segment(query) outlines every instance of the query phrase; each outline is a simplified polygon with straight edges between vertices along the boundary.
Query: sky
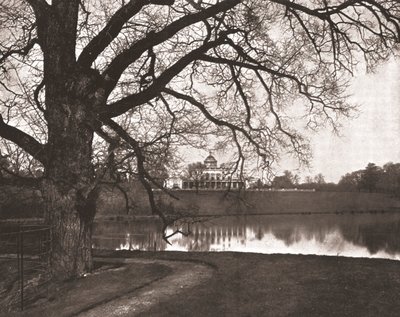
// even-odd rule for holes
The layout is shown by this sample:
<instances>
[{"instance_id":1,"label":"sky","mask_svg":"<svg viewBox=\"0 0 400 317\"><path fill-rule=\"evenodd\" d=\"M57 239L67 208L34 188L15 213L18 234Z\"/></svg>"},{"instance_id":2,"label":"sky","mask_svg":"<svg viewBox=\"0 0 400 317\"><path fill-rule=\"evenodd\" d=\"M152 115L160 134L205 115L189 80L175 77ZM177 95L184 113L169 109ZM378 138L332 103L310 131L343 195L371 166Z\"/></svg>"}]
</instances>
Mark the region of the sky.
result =
<instances>
[{"instance_id":1,"label":"sky","mask_svg":"<svg viewBox=\"0 0 400 317\"><path fill-rule=\"evenodd\" d=\"M275 174L280 175L285 170L289 170L299 175L302 181L308 176L316 176L319 172L323 174L327 182L338 182L342 176L349 172L364 169L370 161L380 166L388 162L400 162L400 60L391 60L376 69L374 73L367 74L363 72L353 78L349 91L351 101L359 105L358 111L354 117L343 121L339 136L334 134L327 128L311 135L310 142L313 154L313 158L310 163L310 168L300 168L296 161L288 159L281 160L275 168ZM204 160L208 153L206 148L204 151L191 151L182 156L187 163ZM217 153L212 153L220 163L225 160L224 156Z\"/></svg>"},{"instance_id":2,"label":"sky","mask_svg":"<svg viewBox=\"0 0 400 317\"><path fill-rule=\"evenodd\" d=\"M372 162L381 166L389 161L400 162L400 61L391 60L377 69L375 73L359 75L354 79L350 89L352 93L351 100L359 105L357 117L344 122L339 137L334 135L329 131L323 131L313 136L311 140L313 151L312 169L310 171L311 176L321 172L327 181L337 182L345 173L365 168L368 163ZM306 176L307 170L300 173Z\"/></svg>"}]
</instances>

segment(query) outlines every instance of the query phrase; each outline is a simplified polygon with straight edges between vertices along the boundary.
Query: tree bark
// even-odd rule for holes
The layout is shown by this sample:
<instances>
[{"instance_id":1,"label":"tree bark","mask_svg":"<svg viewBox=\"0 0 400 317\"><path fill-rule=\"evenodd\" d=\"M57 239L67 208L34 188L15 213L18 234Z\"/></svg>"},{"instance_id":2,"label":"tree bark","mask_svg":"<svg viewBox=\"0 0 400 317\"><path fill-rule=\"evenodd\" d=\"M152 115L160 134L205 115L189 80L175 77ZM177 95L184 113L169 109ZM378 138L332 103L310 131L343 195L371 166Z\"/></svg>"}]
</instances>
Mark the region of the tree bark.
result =
<instances>
[{"instance_id":1,"label":"tree bark","mask_svg":"<svg viewBox=\"0 0 400 317\"><path fill-rule=\"evenodd\" d=\"M93 130L91 126L91 109L93 102L80 96L76 90L81 89L86 92L85 83L91 81L86 79L80 80L74 78L76 85L70 89L58 90L59 94L53 98L48 98L52 106L48 108L49 125L48 156L48 162L42 188L46 209L46 219L51 228L52 249L51 254L51 266L55 277L63 279L79 276L91 270L92 266L91 243L92 225L96 210L97 191L92 163L92 148Z\"/></svg>"},{"instance_id":2,"label":"tree bark","mask_svg":"<svg viewBox=\"0 0 400 317\"><path fill-rule=\"evenodd\" d=\"M62 280L80 276L87 272L91 272L93 261L92 263L91 240L92 226L95 210L95 204L87 202L90 198L83 199L75 188L63 193L54 181L44 180L42 187L46 209L46 221L50 225L51 239L50 265L53 277Z\"/></svg>"},{"instance_id":3,"label":"tree bark","mask_svg":"<svg viewBox=\"0 0 400 317\"><path fill-rule=\"evenodd\" d=\"M94 180L94 173L92 163L92 143L93 133L86 123L85 117L78 114L83 112L80 106L63 104L63 107L68 110L68 115L62 111L52 114L53 118L57 119L58 125L49 127L49 142L48 152L49 160L46 170L45 178L42 183L42 191L46 212L46 220L51 228L51 256L50 261L54 277L64 279L80 276L92 269L91 240L92 225L96 210L97 190Z\"/></svg>"},{"instance_id":4,"label":"tree bark","mask_svg":"<svg viewBox=\"0 0 400 317\"><path fill-rule=\"evenodd\" d=\"M51 228L52 249L50 260L54 278L66 279L80 276L92 269L91 239L92 225L96 210L97 190L92 162L92 143L95 120L93 113L99 102L94 89L98 77L95 71L83 72L76 70L68 74L64 74L63 80L59 79L51 84L46 96L48 127L47 162L45 178L42 185L42 190L46 208L46 219Z\"/></svg>"},{"instance_id":5,"label":"tree bark","mask_svg":"<svg viewBox=\"0 0 400 317\"><path fill-rule=\"evenodd\" d=\"M79 0L53 1L51 6L44 6L35 10L38 26L38 35L44 55L45 108L45 115L48 125L48 141L46 147L45 175L42 184L42 190L46 211L46 221L50 225L52 246L50 259L52 271L55 278L64 279L79 276L91 270L92 266L91 241L92 224L95 215L97 194L94 171L92 164L92 143L95 126L99 124L95 114L101 106L105 104L101 78L99 73L93 69L80 67L76 61L76 37L78 16Z\"/></svg>"}]
</instances>

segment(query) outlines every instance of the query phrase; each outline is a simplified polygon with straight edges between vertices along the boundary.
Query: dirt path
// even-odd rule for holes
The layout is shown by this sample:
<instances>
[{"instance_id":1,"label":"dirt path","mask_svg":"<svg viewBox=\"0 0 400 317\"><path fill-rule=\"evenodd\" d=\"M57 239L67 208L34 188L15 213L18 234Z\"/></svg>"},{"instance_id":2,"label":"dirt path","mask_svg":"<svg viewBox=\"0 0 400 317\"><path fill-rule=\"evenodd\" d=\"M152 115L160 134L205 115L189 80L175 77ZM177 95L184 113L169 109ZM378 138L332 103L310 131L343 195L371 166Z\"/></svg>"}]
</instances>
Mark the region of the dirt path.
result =
<instances>
[{"instance_id":1,"label":"dirt path","mask_svg":"<svg viewBox=\"0 0 400 317\"><path fill-rule=\"evenodd\" d=\"M205 281L211 277L213 270L210 266L202 264L190 262L155 260L139 259L101 259L102 262L120 263L133 264L138 263L147 264L156 263L169 266L174 272L156 283L152 283L132 293L130 293L112 301L100 305L79 314L76 316L83 317L112 316L134 316L147 310L153 305L158 304L169 299L172 295L176 295L185 291Z\"/></svg>"}]
</instances>

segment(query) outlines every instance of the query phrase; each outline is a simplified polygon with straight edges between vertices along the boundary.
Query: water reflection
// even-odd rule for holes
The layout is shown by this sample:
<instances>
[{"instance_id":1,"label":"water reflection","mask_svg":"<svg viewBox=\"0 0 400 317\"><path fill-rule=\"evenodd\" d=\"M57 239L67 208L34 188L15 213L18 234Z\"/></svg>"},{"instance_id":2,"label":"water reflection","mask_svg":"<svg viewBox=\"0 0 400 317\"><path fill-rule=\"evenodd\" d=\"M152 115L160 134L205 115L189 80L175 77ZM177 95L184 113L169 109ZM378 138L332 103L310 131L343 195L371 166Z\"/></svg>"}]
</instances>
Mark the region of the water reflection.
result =
<instances>
[{"instance_id":1,"label":"water reflection","mask_svg":"<svg viewBox=\"0 0 400 317\"><path fill-rule=\"evenodd\" d=\"M223 217L185 226L179 228L192 233L187 237L176 235L170 239L171 245L166 244L163 240L160 232L161 224L156 220L145 219L136 221L102 222L96 224L95 231L94 247L110 249L153 250L208 251L237 251L242 252L302 254L335 255L361 257L374 257L400 260L400 213L384 213L380 214L313 215L247 216L237 216ZM173 232L175 228L170 228L168 234Z\"/></svg>"}]
</instances>

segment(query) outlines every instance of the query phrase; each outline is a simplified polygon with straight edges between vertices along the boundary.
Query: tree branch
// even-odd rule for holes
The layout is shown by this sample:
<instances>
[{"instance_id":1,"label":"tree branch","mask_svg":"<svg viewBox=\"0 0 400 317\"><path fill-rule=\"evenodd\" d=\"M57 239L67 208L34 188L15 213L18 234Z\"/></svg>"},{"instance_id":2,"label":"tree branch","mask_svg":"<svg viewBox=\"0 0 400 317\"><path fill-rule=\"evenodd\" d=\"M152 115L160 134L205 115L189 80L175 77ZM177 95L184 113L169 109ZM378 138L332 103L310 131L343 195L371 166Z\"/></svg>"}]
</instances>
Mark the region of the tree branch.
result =
<instances>
[{"instance_id":1,"label":"tree branch","mask_svg":"<svg viewBox=\"0 0 400 317\"><path fill-rule=\"evenodd\" d=\"M36 18L36 26L37 24L38 28L41 23L38 23L44 18L45 18L48 12L48 9L50 9L50 5L44 0L25 0L31 7L33 10L35 14Z\"/></svg>"},{"instance_id":2,"label":"tree branch","mask_svg":"<svg viewBox=\"0 0 400 317\"><path fill-rule=\"evenodd\" d=\"M31 136L20 130L5 123L0 113L0 136L13 142L24 150L33 157L39 161L44 165L46 165L47 161L45 150L45 145L41 144L35 139Z\"/></svg>"},{"instance_id":3,"label":"tree branch","mask_svg":"<svg viewBox=\"0 0 400 317\"><path fill-rule=\"evenodd\" d=\"M104 120L104 124L110 127L113 131L117 133L118 136L130 145L133 149L136 155L137 164L139 179L146 190L148 194L149 198L150 205L153 212L157 214L163 220L163 224L167 222L167 218L157 206L155 200L153 191L150 184L145 177L150 177L146 171L144 166L145 158L141 150L138 142L134 139L120 126L114 121L110 119L106 119L108 120Z\"/></svg>"},{"instance_id":4,"label":"tree branch","mask_svg":"<svg viewBox=\"0 0 400 317\"><path fill-rule=\"evenodd\" d=\"M362 2L359 0L348 0L337 6L331 7L325 7L312 9L303 5L294 2L290 0L272 0L270 1L305 13L309 15L317 17L322 20L326 20L328 16L335 14L343 10L356 4Z\"/></svg>"},{"instance_id":5,"label":"tree branch","mask_svg":"<svg viewBox=\"0 0 400 317\"><path fill-rule=\"evenodd\" d=\"M18 54L22 56L26 56L32 48L33 48L35 44L38 44L38 39L36 38L31 39L26 46L20 49L13 49L6 52L1 56L0 60L0 64L1 64L9 57L14 54Z\"/></svg>"},{"instance_id":6,"label":"tree branch","mask_svg":"<svg viewBox=\"0 0 400 317\"><path fill-rule=\"evenodd\" d=\"M144 6L149 4L164 5L172 5L175 0L131 0L117 11L111 18L107 24L88 44L83 50L79 57L78 62L82 67L90 67L90 66L104 49L117 37L125 23L139 12Z\"/></svg>"},{"instance_id":7,"label":"tree branch","mask_svg":"<svg viewBox=\"0 0 400 317\"><path fill-rule=\"evenodd\" d=\"M202 11L187 15L175 21L168 25L162 30L158 32L151 32L144 38L138 41L118 55L114 59L110 64L108 68L104 71L103 76L108 84L106 88L108 95L113 90L124 70L150 48L165 41L173 36L186 27L207 19L218 14L218 13L226 11L233 8L242 1L240 0L224 0Z\"/></svg>"},{"instance_id":8,"label":"tree branch","mask_svg":"<svg viewBox=\"0 0 400 317\"><path fill-rule=\"evenodd\" d=\"M104 114L109 117L116 117L131 109L148 101L156 97L163 88L178 74L188 65L202 56L202 54L215 47L221 44L225 41L226 35L224 33L221 37L214 41L209 42L192 51L180 59L176 63L166 70L156 79L153 82L148 88L138 93L130 95L107 106L107 108Z\"/></svg>"},{"instance_id":9,"label":"tree branch","mask_svg":"<svg viewBox=\"0 0 400 317\"><path fill-rule=\"evenodd\" d=\"M31 5L31 7L35 9L40 8L45 6L49 6L48 5L45 0L24 0Z\"/></svg>"},{"instance_id":10,"label":"tree branch","mask_svg":"<svg viewBox=\"0 0 400 317\"><path fill-rule=\"evenodd\" d=\"M178 99L188 102L200 110L207 119L211 122L218 126L223 127L227 127L232 131L234 135L236 135L236 131L241 133L248 141L250 143L256 148L257 154L265 160L267 159L267 155L270 154L268 151L262 152L261 147L244 128L240 127L225 120L214 117L206 108L203 104L191 96L186 95L165 87L164 91L168 94Z\"/></svg>"}]
</instances>

